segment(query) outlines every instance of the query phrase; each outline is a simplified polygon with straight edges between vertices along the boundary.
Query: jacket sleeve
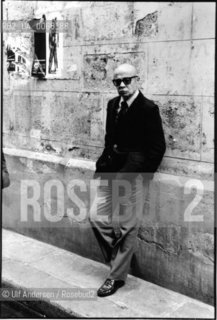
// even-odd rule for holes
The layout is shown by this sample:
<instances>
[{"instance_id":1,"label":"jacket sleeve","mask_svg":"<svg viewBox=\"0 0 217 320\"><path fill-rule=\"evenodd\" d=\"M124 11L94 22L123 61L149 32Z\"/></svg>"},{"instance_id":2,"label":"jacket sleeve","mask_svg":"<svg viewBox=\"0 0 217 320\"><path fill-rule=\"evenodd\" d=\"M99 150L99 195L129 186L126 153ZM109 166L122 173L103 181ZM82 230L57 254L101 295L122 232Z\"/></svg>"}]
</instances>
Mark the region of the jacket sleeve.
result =
<instances>
[{"instance_id":1,"label":"jacket sleeve","mask_svg":"<svg viewBox=\"0 0 217 320\"><path fill-rule=\"evenodd\" d=\"M111 111L112 113L111 106L111 101L109 101L108 104L107 109L106 126L105 131L106 129L105 136L105 144L104 149L100 157L99 158L96 162L96 172L106 172L108 169L109 162L111 161L111 153L113 145L113 140L111 120Z\"/></svg>"},{"instance_id":2,"label":"jacket sleeve","mask_svg":"<svg viewBox=\"0 0 217 320\"><path fill-rule=\"evenodd\" d=\"M149 172L155 173L158 168L162 160L164 154L166 150L166 146L164 133L162 125L162 121L160 115L158 106L154 105L155 106L151 109L149 117L147 122L146 123L146 131L148 135L148 147L147 154L145 158L144 168L144 172L150 173Z\"/></svg>"},{"instance_id":3,"label":"jacket sleeve","mask_svg":"<svg viewBox=\"0 0 217 320\"><path fill-rule=\"evenodd\" d=\"M144 117L148 118L144 121L146 140L144 137L144 150L146 150L144 153L140 152L133 152L129 153L128 158L125 165L119 172L129 172L133 173L138 172L145 174L148 178L152 178L154 173L159 166L164 154L166 149L166 145L165 140L161 119L158 106L154 105L153 107L149 109L148 114Z\"/></svg>"}]
</instances>

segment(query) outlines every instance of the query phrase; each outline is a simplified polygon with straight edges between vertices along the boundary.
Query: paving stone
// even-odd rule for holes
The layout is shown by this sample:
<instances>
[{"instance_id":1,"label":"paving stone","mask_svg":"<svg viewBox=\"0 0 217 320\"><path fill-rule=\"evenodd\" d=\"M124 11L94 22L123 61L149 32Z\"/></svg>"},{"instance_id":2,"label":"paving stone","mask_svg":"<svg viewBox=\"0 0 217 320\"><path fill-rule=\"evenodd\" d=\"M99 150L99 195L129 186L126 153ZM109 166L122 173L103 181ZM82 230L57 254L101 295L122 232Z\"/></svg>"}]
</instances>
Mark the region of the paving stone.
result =
<instances>
[{"instance_id":1,"label":"paving stone","mask_svg":"<svg viewBox=\"0 0 217 320\"><path fill-rule=\"evenodd\" d=\"M91 263L91 260L83 258L84 259L79 259L79 256L67 254L64 251L45 257L39 261L35 261L33 264L34 267L40 270L46 270L51 275L56 277L61 280L67 279L68 282L72 285L77 285L83 287L88 286L92 287L93 286L100 286L106 276L108 272L108 267L105 266L99 263ZM83 277L85 273L85 278Z\"/></svg>"},{"instance_id":2,"label":"paving stone","mask_svg":"<svg viewBox=\"0 0 217 320\"><path fill-rule=\"evenodd\" d=\"M10 249L6 257L3 250L3 264L2 273L4 281L16 287L33 288L75 288L75 290L84 289L95 291L101 284L105 271L109 269L104 265L52 246L7 230L3 230L3 243L10 246L14 245L14 252ZM213 315L213 308L198 301L134 277L129 275L126 285L119 290L116 294L105 298L99 298L88 300L50 300L50 309L53 305L72 315L76 314L84 317L148 317L170 315L181 316L192 315L199 317L206 314ZM20 244L30 247L35 254L35 258L38 257L38 261L32 261L32 257L28 251L23 250L22 255L16 248ZM43 247L47 249L48 254L44 257L38 256L38 248Z\"/></svg>"},{"instance_id":3,"label":"paving stone","mask_svg":"<svg viewBox=\"0 0 217 320\"><path fill-rule=\"evenodd\" d=\"M33 261L37 261L46 256L50 253L53 253L53 248L45 247L42 242L42 244L38 243L37 244L33 242L30 248L29 244L28 246L28 241L25 241L25 237L21 242L15 241L8 241L3 243L2 246L2 254L7 258L13 259L20 262L21 260L23 263L24 259L27 262Z\"/></svg>"},{"instance_id":4,"label":"paving stone","mask_svg":"<svg viewBox=\"0 0 217 320\"><path fill-rule=\"evenodd\" d=\"M169 317L195 318L199 317L200 319L203 318L207 318L214 319L214 315L210 308L207 308L205 305L201 304L202 305L195 304L192 302L186 302L186 303L175 311L166 315Z\"/></svg>"}]
</instances>

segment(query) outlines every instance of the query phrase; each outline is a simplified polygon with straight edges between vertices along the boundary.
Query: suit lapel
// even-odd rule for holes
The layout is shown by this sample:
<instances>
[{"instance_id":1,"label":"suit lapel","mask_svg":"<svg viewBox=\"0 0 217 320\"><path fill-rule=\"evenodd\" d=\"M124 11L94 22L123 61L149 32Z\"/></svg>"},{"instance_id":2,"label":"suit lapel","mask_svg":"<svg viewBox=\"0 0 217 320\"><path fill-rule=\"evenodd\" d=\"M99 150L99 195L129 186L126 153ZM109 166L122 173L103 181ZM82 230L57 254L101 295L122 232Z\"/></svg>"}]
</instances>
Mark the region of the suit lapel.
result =
<instances>
[{"instance_id":1,"label":"suit lapel","mask_svg":"<svg viewBox=\"0 0 217 320\"><path fill-rule=\"evenodd\" d=\"M144 104L145 101L143 100L145 99L142 93L141 94L140 90L138 95L129 108L128 112L129 111L134 111L139 107Z\"/></svg>"},{"instance_id":2,"label":"suit lapel","mask_svg":"<svg viewBox=\"0 0 217 320\"><path fill-rule=\"evenodd\" d=\"M116 125L117 115L118 107L119 109L120 96L116 96L118 97L114 98L111 109L110 120L110 122L112 126L112 130L114 130ZM145 104L145 98L141 92L139 90L139 94L133 102L129 108L126 115L126 117L128 113L129 115L133 113L137 112L138 108Z\"/></svg>"}]
</instances>

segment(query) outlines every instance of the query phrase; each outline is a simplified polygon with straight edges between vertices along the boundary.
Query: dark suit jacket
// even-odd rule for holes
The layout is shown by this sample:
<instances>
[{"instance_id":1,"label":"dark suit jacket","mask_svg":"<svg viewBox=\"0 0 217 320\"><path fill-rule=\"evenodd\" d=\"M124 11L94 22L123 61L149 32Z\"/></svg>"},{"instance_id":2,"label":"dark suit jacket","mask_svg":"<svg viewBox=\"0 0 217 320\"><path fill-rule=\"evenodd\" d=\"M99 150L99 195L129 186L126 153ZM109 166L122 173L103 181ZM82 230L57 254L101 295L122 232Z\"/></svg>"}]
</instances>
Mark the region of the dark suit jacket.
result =
<instances>
[{"instance_id":1,"label":"dark suit jacket","mask_svg":"<svg viewBox=\"0 0 217 320\"><path fill-rule=\"evenodd\" d=\"M137 172L148 173L151 178L160 164L166 149L164 134L158 106L146 98L140 91L139 94L132 104L129 108L123 120L117 124L117 110L119 105L120 97L116 97L108 102L106 124L105 147L102 154L96 162L96 173L109 172Z\"/></svg>"}]
</instances>

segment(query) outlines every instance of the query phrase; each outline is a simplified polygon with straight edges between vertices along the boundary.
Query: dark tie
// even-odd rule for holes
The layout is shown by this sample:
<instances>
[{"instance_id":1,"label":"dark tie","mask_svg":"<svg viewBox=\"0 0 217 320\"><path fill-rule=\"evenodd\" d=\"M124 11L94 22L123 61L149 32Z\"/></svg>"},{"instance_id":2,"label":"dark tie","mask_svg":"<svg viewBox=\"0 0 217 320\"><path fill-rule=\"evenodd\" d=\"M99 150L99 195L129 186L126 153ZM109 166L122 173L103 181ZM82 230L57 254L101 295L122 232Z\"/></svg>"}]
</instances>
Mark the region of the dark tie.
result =
<instances>
[{"instance_id":1,"label":"dark tie","mask_svg":"<svg viewBox=\"0 0 217 320\"><path fill-rule=\"evenodd\" d=\"M124 101L122 102L121 103L121 108L118 114L118 115L117 119L118 117L118 122L123 119L123 118L126 113L128 108L128 104Z\"/></svg>"}]
</instances>

